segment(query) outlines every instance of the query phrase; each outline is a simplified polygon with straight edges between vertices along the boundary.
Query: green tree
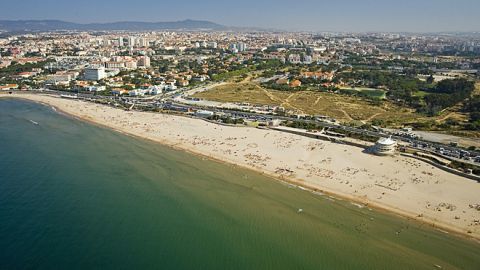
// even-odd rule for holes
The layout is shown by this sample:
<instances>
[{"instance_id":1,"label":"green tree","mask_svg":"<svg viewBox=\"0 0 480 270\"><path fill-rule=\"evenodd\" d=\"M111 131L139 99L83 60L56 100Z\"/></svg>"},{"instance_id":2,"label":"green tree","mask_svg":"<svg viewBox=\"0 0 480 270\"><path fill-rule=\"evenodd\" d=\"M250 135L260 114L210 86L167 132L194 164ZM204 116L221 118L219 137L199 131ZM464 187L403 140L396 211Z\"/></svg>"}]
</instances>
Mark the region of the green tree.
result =
<instances>
[{"instance_id":1,"label":"green tree","mask_svg":"<svg viewBox=\"0 0 480 270\"><path fill-rule=\"evenodd\" d=\"M434 82L434 78L433 75L431 75L427 78L426 82L429 84L432 84Z\"/></svg>"}]
</instances>

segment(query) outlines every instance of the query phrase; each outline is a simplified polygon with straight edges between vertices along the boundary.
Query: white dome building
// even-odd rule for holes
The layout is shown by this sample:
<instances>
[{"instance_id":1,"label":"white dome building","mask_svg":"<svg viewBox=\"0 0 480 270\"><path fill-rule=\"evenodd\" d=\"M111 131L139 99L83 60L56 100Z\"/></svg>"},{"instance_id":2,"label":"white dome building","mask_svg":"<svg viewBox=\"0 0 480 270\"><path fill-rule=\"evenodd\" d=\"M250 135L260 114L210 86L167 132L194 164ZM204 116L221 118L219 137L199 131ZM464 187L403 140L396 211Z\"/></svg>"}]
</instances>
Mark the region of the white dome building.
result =
<instances>
[{"instance_id":1,"label":"white dome building","mask_svg":"<svg viewBox=\"0 0 480 270\"><path fill-rule=\"evenodd\" d=\"M373 148L373 152L378 155L391 155L395 153L396 145L397 147L397 142L390 137L388 138L380 138L376 143Z\"/></svg>"}]
</instances>

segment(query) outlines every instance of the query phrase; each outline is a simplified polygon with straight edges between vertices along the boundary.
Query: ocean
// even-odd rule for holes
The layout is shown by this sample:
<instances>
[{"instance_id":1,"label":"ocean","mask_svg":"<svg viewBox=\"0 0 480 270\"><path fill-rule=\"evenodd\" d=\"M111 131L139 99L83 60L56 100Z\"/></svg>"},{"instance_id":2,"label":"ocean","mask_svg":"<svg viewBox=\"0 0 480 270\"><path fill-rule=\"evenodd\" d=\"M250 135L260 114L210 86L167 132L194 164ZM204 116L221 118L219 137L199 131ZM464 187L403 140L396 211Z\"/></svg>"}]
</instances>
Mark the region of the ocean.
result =
<instances>
[{"instance_id":1,"label":"ocean","mask_svg":"<svg viewBox=\"0 0 480 270\"><path fill-rule=\"evenodd\" d=\"M93 125L59 113L49 106L13 99L0 99L0 269L290 269L441 269L480 269L479 243L436 230L429 226L388 213L359 206L338 198L312 193L249 170L217 162Z\"/></svg>"}]
</instances>

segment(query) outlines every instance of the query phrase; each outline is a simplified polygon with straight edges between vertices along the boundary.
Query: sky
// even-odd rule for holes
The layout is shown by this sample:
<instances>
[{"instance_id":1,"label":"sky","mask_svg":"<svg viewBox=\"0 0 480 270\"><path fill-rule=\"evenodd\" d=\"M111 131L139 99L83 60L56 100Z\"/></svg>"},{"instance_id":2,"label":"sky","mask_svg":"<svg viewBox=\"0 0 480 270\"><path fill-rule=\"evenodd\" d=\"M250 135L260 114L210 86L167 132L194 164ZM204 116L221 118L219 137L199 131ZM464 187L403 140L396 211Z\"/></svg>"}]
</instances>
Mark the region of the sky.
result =
<instances>
[{"instance_id":1,"label":"sky","mask_svg":"<svg viewBox=\"0 0 480 270\"><path fill-rule=\"evenodd\" d=\"M185 19L206 20L229 26L257 27L301 31L339 31L354 32L377 31L404 32L475 31L480 31L480 0L328 0L181 0L171 1L157 0L19 0L15 1L2 1L0 12L0 19L7 20L32 19L56 19L79 23L129 21L176 21Z\"/></svg>"}]
</instances>

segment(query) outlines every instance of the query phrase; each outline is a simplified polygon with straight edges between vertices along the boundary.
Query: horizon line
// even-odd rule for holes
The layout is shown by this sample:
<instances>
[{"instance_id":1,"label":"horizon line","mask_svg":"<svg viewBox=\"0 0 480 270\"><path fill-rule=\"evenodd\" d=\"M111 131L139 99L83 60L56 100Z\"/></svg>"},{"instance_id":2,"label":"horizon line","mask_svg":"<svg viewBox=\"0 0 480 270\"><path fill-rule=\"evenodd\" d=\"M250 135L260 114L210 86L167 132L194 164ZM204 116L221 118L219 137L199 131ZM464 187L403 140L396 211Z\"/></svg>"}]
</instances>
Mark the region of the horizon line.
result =
<instances>
[{"instance_id":1,"label":"horizon line","mask_svg":"<svg viewBox=\"0 0 480 270\"><path fill-rule=\"evenodd\" d=\"M61 19L32 19L34 18L28 19L22 18L20 19L0 19L0 21L6 22L7 21L12 22L39 21L53 21L76 24L82 25L101 24L130 23L171 23L191 21L196 22L206 22L229 28L250 28L264 31L279 32L297 32L326 33L381 33L414 34L420 34L465 33L480 33L480 30L447 30L425 31L397 30L320 30L278 29L274 27L250 26L235 26L222 24L206 19L195 19L189 18L174 20L157 21L143 20L125 20L98 22L84 22L72 21ZM121 30L95 30L98 31L123 31ZM54 32L59 30L50 30ZM135 31L135 30L125 30L128 31ZM90 30L82 30L86 32ZM74 29L69 31L75 31ZM143 30L136 30L139 31Z\"/></svg>"}]
</instances>

